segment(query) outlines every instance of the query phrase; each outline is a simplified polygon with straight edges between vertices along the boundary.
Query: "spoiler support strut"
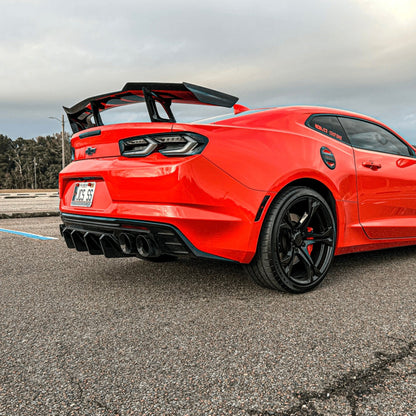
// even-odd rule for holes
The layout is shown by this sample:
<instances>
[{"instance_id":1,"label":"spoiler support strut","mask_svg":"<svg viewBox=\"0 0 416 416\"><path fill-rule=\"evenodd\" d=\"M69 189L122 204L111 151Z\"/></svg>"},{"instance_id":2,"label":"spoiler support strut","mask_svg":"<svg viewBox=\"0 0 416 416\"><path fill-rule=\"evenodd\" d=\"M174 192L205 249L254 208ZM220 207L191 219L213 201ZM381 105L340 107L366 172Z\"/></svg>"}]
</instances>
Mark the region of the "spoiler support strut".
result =
<instances>
[{"instance_id":1,"label":"spoiler support strut","mask_svg":"<svg viewBox=\"0 0 416 416\"><path fill-rule=\"evenodd\" d=\"M172 100L170 99L163 99L146 87L143 87L142 89L146 104L149 115L152 122L168 122L175 123L176 120L171 110L171 106ZM167 119L161 118L157 109L156 102L157 100L161 104L169 118Z\"/></svg>"}]
</instances>

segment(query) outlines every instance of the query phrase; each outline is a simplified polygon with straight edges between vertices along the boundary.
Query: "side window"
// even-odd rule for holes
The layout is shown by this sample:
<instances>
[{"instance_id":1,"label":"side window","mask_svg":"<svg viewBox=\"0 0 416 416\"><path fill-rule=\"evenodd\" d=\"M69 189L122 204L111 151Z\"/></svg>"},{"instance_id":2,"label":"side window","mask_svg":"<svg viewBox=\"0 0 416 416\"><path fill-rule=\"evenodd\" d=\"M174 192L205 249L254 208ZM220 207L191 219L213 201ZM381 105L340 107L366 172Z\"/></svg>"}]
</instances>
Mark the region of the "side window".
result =
<instances>
[{"instance_id":1,"label":"side window","mask_svg":"<svg viewBox=\"0 0 416 416\"><path fill-rule=\"evenodd\" d=\"M324 134L333 138L341 141L345 141L345 133L336 116L331 116L324 115L320 116L315 116L309 119L307 124L314 129Z\"/></svg>"},{"instance_id":2,"label":"side window","mask_svg":"<svg viewBox=\"0 0 416 416\"><path fill-rule=\"evenodd\" d=\"M350 143L355 147L375 151L406 156L412 155L407 145L387 130L375 124L361 120L339 117L340 122L348 136Z\"/></svg>"}]
</instances>

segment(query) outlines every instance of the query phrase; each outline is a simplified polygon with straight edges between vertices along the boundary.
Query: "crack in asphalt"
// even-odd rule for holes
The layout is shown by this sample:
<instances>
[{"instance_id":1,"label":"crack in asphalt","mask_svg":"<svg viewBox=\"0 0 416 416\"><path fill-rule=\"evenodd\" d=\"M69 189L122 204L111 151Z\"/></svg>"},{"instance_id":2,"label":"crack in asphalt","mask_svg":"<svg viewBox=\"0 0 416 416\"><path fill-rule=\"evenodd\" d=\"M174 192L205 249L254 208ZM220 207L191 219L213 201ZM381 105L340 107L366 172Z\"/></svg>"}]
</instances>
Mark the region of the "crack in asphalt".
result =
<instances>
[{"instance_id":1,"label":"crack in asphalt","mask_svg":"<svg viewBox=\"0 0 416 416\"><path fill-rule=\"evenodd\" d=\"M83 411L83 407L89 409L93 405L105 410L108 415L120 416L121 414L120 410L116 409L113 409L109 406L96 399L91 399L86 397L84 388L81 381L75 376L66 368L64 360L66 355L68 354L68 350L66 346L59 342L58 341L57 345L59 353L56 356L58 363L60 369L61 369L68 379L68 380L74 391L74 398L73 405L77 405L80 409L71 409L67 411L67 416L73 416L74 414L78 414Z\"/></svg>"},{"instance_id":2,"label":"crack in asphalt","mask_svg":"<svg viewBox=\"0 0 416 416\"><path fill-rule=\"evenodd\" d=\"M66 370L64 368L64 371L67 375L72 386L78 391L78 395L77 399L79 408L79 411L82 411L82 407L84 404L88 410L91 406L89 405L94 405L105 410L108 415L120 416L121 414L120 410L116 409L113 409L109 406L103 403L96 399L90 399L84 396L84 389L80 380L73 376ZM67 416L73 416L72 410L67 413Z\"/></svg>"},{"instance_id":3,"label":"crack in asphalt","mask_svg":"<svg viewBox=\"0 0 416 416\"><path fill-rule=\"evenodd\" d=\"M340 398L346 398L350 406L351 410L350 416L357 416L358 403L364 396L374 394L374 387L381 387L386 379L394 374L389 367L402 361L411 356L416 357L416 341L407 342L403 340L395 339L406 344L396 353L375 352L374 354L376 361L363 370L352 370L342 376L333 383L322 390L309 392L307 391L300 392L295 396L299 399L299 403L283 411L264 411L252 409L248 410L248 414L252 416L292 416L296 415L319 416L325 416L321 413L319 413L313 403L314 400L327 401L335 397ZM407 376L416 374L416 368L410 372L405 374Z\"/></svg>"}]
</instances>

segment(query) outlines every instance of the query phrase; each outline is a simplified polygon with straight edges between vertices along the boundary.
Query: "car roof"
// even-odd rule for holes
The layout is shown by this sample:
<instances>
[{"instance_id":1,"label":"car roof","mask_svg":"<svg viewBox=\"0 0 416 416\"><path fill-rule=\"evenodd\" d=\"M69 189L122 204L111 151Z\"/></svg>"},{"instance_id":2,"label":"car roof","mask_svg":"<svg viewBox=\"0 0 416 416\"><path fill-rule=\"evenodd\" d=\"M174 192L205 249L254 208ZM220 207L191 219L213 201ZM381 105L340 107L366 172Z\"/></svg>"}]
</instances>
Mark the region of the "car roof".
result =
<instances>
[{"instance_id":1,"label":"car roof","mask_svg":"<svg viewBox=\"0 0 416 416\"><path fill-rule=\"evenodd\" d=\"M294 116L294 118L302 116L306 119L311 115L316 114L335 115L349 117L358 118L378 124L389 129L391 129L383 123L376 119L366 115L346 110L322 106L295 105L297 106L272 107L252 109L235 114L229 114L222 117L215 117L211 120L207 120L208 123L219 124L223 125L228 123L233 124L237 124L244 123L249 120L254 124L262 120L273 118L277 116L280 118ZM197 121L195 124L199 124Z\"/></svg>"},{"instance_id":2,"label":"car roof","mask_svg":"<svg viewBox=\"0 0 416 416\"><path fill-rule=\"evenodd\" d=\"M366 115L351 111L342 109L328 107L322 106L317 106L295 105L297 106L274 107L265 110L269 110L283 114L297 113L302 114L331 114L344 116L365 119L373 121L378 122L378 120Z\"/></svg>"}]
</instances>

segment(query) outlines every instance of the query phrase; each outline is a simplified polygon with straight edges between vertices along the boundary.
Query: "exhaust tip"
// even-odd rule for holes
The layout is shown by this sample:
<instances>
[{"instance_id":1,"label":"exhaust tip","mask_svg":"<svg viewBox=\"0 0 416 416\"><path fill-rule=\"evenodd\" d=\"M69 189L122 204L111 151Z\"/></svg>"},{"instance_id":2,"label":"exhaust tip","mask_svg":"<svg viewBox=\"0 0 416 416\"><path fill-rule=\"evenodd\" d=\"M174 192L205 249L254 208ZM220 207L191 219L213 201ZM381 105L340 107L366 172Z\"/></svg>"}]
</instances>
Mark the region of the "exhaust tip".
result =
<instances>
[{"instance_id":1,"label":"exhaust tip","mask_svg":"<svg viewBox=\"0 0 416 416\"><path fill-rule=\"evenodd\" d=\"M160 255L160 251L155 241L147 236L142 235L138 235L136 238L136 248L139 255L144 258L153 257L157 257Z\"/></svg>"},{"instance_id":2,"label":"exhaust tip","mask_svg":"<svg viewBox=\"0 0 416 416\"><path fill-rule=\"evenodd\" d=\"M118 241L121 249L123 253L128 255L132 254L135 250L135 246L134 237L129 234L123 233L121 233L118 237Z\"/></svg>"}]
</instances>

